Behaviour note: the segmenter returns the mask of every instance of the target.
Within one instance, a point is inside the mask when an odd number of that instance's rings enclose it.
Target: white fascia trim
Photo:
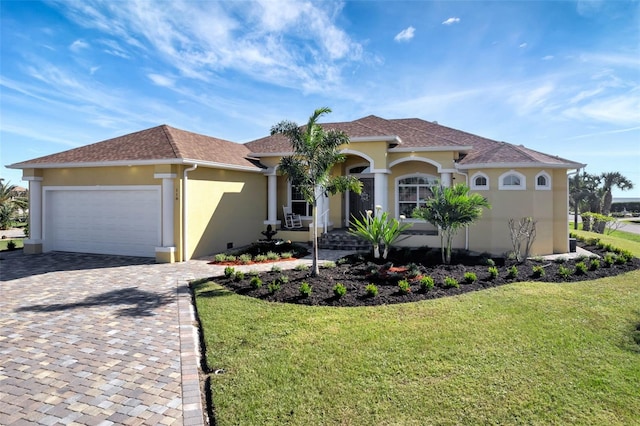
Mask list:
[[[238,170],[252,172],[264,172],[263,168],[227,164],[225,163],[211,162],[198,160],[182,159],[161,159],[157,160],[148,160],[118,161],[96,162],[72,163],[23,163],[7,166],[8,168],[21,169],[31,168],[42,169],[69,168],[106,167],[146,166],[155,165],[175,164],[180,165],[189,165],[198,164],[199,166],[230,170]]]
[[[154,174],[154,176],[155,179],[175,179],[177,176],[177,174],[173,173],[158,173]]]
[[[363,142],[395,142],[401,145],[402,141],[398,135],[386,135],[384,136],[365,136],[349,138],[349,141],[354,143]]]
[[[587,166],[577,163],[564,163],[560,164],[538,163],[476,163],[478,164],[457,165],[457,169],[463,170],[476,169],[487,169],[506,168],[510,169],[515,168],[541,168],[564,169],[575,169]]]
[[[42,177],[30,176],[23,177],[25,176],[23,176],[22,180],[27,181],[42,181],[43,179]]]
[[[472,146],[436,146],[432,147],[412,147],[414,148],[409,147],[391,148],[387,151],[391,152],[431,152],[454,151],[468,151],[472,149]]]
[[[251,152],[250,157],[260,158],[265,157],[281,157],[290,156],[294,154],[291,150],[290,152],[277,152],[269,153]]]

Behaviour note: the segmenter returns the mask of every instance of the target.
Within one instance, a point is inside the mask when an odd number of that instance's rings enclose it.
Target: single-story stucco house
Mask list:
[[[278,237],[303,242],[310,241],[309,231],[283,229],[283,206],[301,215],[304,226],[311,226],[311,209],[286,179],[276,173],[280,158],[291,153],[291,145],[282,135],[276,135],[241,144],[161,125],[156,127],[63,152],[14,164],[9,167],[23,170],[23,179],[29,182],[30,212],[30,238],[24,242],[25,253],[66,251],[155,257],[158,262],[171,262],[200,257],[247,244],[259,238],[266,225],[279,228]],[[535,151],[524,146],[495,141],[420,119],[384,119],[374,115],[353,121],[321,124],[347,132],[352,142],[341,149],[348,159],[334,167],[333,173],[356,175],[363,183],[362,194],[340,194],[320,199],[318,227],[327,230],[348,226],[349,219],[379,205],[393,217],[409,216],[414,207],[422,205],[436,181],[446,185],[465,183],[489,200],[492,209],[484,211],[481,220],[457,236],[453,246],[497,255],[512,250],[507,219],[529,217],[537,221],[537,236],[531,252],[537,255],[568,252],[568,172],[585,166],[576,162]],[[432,225],[416,220],[410,234],[400,245],[439,247],[440,239]]]

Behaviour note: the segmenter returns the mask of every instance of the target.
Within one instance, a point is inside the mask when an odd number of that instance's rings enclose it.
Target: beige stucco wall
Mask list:
[[[101,167],[79,168],[47,169],[42,170],[43,179],[42,186],[69,186],[122,185],[161,185],[161,180],[154,178],[155,169],[154,166],[125,166],[123,167]]]
[[[263,224],[267,214],[267,178],[261,173],[257,173],[212,169],[201,167],[188,174],[187,190],[188,194],[188,239],[187,256],[191,259],[227,250],[229,243],[234,247],[243,246],[262,237],[260,233],[266,228]]]
[[[526,177],[526,190],[499,190],[499,176],[512,169],[481,170],[489,177],[490,190],[471,190],[487,198],[492,207],[490,210],[484,209],[482,218],[475,224],[470,227],[469,236],[469,249],[481,252],[485,251],[495,254],[507,253],[513,249],[511,242],[508,222],[510,218],[517,220],[524,217],[532,217],[536,222],[536,238],[532,247],[532,255],[543,255],[555,253],[563,253],[568,251],[568,235],[567,218],[568,214],[567,197],[567,185],[566,170],[545,170],[551,177],[551,190],[535,189],[535,176],[544,169],[515,169]],[[476,170],[469,170],[469,177],[474,174]]]

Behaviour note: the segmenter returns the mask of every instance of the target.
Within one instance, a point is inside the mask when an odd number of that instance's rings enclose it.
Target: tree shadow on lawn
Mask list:
[[[130,287],[106,292],[98,295],[90,296],[79,302],[58,304],[42,305],[35,305],[27,306],[16,309],[16,312],[32,311],[33,312],[45,312],[64,311],[74,309],[101,306],[128,305],[117,311],[116,316],[141,317],[154,316],[154,310],[175,300],[172,296],[165,295],[144,291],[134,287]]]

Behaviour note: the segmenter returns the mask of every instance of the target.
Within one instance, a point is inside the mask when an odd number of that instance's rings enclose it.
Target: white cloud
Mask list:
[[[451,17],[441,23],[444,25],[449,25],[456,24],[460,22],[460,18],[456,17]]]
[[[552,55],[547,55],[543,57],[542,56],[542,60],[548,61],[554,59],[554,56]]]
[[[394,37],[394,40],[398,42],[408,41],[414,37],[415,29],[414,27],[410,26],[409,27],[403,30]]]
[[[521,43],[519,46],[519,48],[523,48],[527,47],[527,43],[525,42],[526,43]]]
[[[175,82],[175,80],[169,77],[163,76],[158,74],[150,73],[152,74],[148,74],[148,78],[155,84],[159,86],[165,87],[169,87],[170,88],[174,86]]]
[[[100,69],[100,66],[94,66],[90,68],[90,74],[93,75]]]
[[[83,49],[89,48],[89,44],[83,40],[82,39],[78,39],[73,42],[69,47],[70,50],[74,52],[78,52]]]

